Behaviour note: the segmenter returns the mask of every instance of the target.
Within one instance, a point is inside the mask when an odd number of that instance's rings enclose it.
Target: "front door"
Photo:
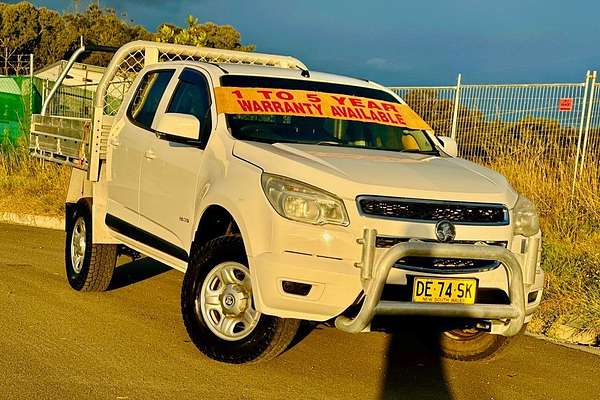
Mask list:
[[[108,172],[108,193],[107,208],[108,220],[117,219],[136,226],[139,220],[139,186],[143,154],[146,150],[150,141],[156,136],[150,130],[156,112],[161,99],[175,71],[171,70],[148,71],[140,80],[125,115],[116,123],[115,130],[109,140],[111,159]]]
[[[203,170],[204,148],[212,130],[211,97],[209,86],[209,77],[197,69],[183,68],[171,84],[165,96],[173,95],[161,103],[158,113],[176,113],[192,115],[200,120],[200,130],[198,140],[178,139],[157,132],[146,150],[141,169],[140,194],[140,228],[158,238],[157,243],[159,250],[181,259],[187,259],[189,248],[194,233],[193,224],[198,192],[205,182]]]

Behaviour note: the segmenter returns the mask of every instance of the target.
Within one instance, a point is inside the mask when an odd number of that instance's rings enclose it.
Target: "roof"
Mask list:
[[[269,66],[231,64],[230,64],[212,64],[229,74],[242,75],[264,76],[271,77],[294,79],[332,83],[361,87],[381,90],[391,94],[398,99],[398,95],[389,89],[375,82],[369,80],[329,73],[310,70],[308,78],[302,75],[303,70],[297,69],[281,68]]]
[[[11,94],[16,95],[20,95],[22,94],[21,90],[15,80],[11,78],[7,77],[3,77],[0,81],[0,92],[3,93]]]
[[[98,83],[105,71],[104,67],[82,63],[74,63],[69,72],[63,84],[68,86],[85,85],[94,85]],[[61,60],[35,71],[34,76],[51,81],[56,81],[61,73],[67,65],[68,61]]]
[[[398,99],[398,95],[389,89],[375,82],[369,80],[334,74],[323,72],[308,70],[309,76],[303,76],[303,69],[282,68],[271,66],[240,64],[212,63],[208,63],[197,61],[172,61],[173,64],[196,65],[201,65],[205,68],[215,73],[222,74],[260,76],[293,79],[331,83],[375,89],[384,91],[391,94]]]
[[[360,86],[370,86],[370,82],[366,80],[333,74],[309,70],[309,78],[304,78],[301,74],[302,70],[298,69],[281,68],[269,66],[248,65],[230,64],[216,64],[221,68],[231,74],[251,75],[264,76],[269,76],[285,78],[297,78],[324,81],[349,84]]]
[[[105,71],[105,67],[98,66],[90,64],[75,62],[72,67],[72,69],[79,69],[97,72],[102,73]],[[40,74],[49,70],[58,68],[62,70],[66,66],[68,62],[67,60],[60,60],[56,62],[46,66],[34,72],[34,75]]]

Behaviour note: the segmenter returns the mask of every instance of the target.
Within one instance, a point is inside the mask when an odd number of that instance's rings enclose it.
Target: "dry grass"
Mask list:
[[[588,162],[576,186],[572,187],[572,165],[551,165],[542,158],[531,155],[518,160],[511,158],[497,158],[490,166],[507,177],[516,190],[530,198],[537,205],[540,215],[543,234],[543,250],[542,265],[546,273],[546,283],[544,300],[530,327],[539,333],[545,333],[554,322],[572,324],[594,330],[600,333],[600,187],[598,162]]]
[[[0,212],[11,212],[62,217],[64,213],[64,206],[70,173],[69,168],[59,166],[53,163],[30,158],[25,147],[21,146],[15,147],[5,144],[0,146]]]
[[[572,167],[564,164],[550,165],[545,158],[532,155],[527,157],[497,156],[490,166],[507,177],[514,187],[533,201],[539,209],[544,236],[543,255],[543,266],[547,277],[544,301],[530,326],[536,332],[545,333],[554,322],[579,324],[589,329],[600,330],[600,176],[597,162],[593,168],[586,168],[572,196]],[[28,158],[27,151],[22,149],[0,150],[0,212],[4,211],[55,216],[62,216],[70,169]]]

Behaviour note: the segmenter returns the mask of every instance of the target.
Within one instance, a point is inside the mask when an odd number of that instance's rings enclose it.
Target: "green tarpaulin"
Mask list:
[[[14,144],[22,138],[27,138],[32,113],[39,113],[41,109],[41,95],[30,77],[12,77],[0,76],[0,143],[5,143],[9,142]]]

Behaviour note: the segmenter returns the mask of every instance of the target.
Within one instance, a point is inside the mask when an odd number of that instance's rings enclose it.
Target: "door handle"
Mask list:
[[[110,144],[114,147],[118,147],[120,144],[119,140],[117,139],[119,138],[114,137],[110,139]]]
[[[156,156],[153,150],[147,150],[144,154],[144,156],[145,158],[150,160],[155,158]]]

